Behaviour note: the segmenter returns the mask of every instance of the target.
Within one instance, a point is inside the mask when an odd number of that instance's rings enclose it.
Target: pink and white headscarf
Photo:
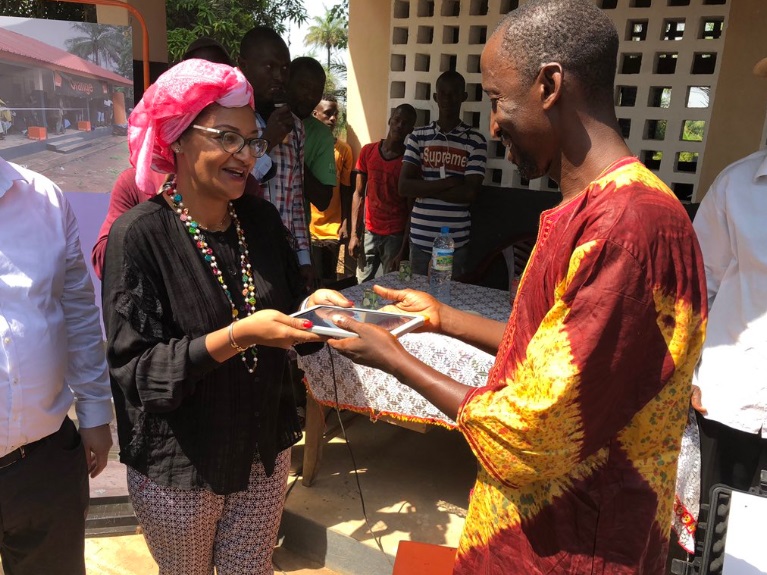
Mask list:
[[[156,82],[149,87],[129,117],[128,139],[131,164],[136,168],[136,183],[141,190],[153,195],[155,190],[150,169],[162,173],[175,173],[175,157],[169,146],[188,128],[203,109],[213,103],[229,108],[247,106],[254,108],[253,90],[239,69],[225,65],[198,59],[188,59],[177,64],[159,76]]]

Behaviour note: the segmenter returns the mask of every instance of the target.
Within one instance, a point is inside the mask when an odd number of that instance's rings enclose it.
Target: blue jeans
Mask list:
[[[358,259],[357,279],[359,283],[369,280],[387,273],[392,262],[399,252],[402,245],[403,238],[403,234],[385,235],[379,235],[365,230],[363,240],[363,252]]]
[[[429,265],[431,257],[431,252],[427,252],[415,245],[410,241],[410,257],[412,273],[422,275],[428,275]],[[456,278],[462,275],[466,271],[468,256],[468,244],[454,250],[452,278]]]

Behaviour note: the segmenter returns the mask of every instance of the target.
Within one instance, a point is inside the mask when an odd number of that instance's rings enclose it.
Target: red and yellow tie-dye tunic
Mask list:
[[[455,565],[455,574],[563,573],[592,574],[663,573],[672,514],[677,458],[689,403],[691,376],[703,343],[706,313],[706,287],[701,256],[689,218],[672,192],[634,157],[617,161],[575,199],[542,214],[537,244],[521,282],[517,299],[486,387],[471,392],[459,411],[458,424],[481,463]]]

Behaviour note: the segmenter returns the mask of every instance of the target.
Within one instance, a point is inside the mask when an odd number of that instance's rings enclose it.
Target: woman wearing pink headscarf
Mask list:
[[[214,565],[220,574],[272,574],[271,558],[283,505],[291,447],[301,436],[290,381],[285,379],[286,349],[298,343],[321,341],[301,320],[284,315],[295,310],[304,296],[297,260],[277,210],[267,201],[243,195],[246,178],[268,143],[258,137],[251,88],[238,69],[194,59],[173,66],[149,88],[129,118],[129,147],[139,189],[152,189],[152,170],[171,174],[162,193],[138,205],[119,218],[110,231],[105,260],[103,292],[110,372],[117,416],[121,461],[127,465],[129,494],[152,555],[160,566],[160,575],[210,575]],[[308,304],[352,305],[339,293],[320,289],[308,298]]]

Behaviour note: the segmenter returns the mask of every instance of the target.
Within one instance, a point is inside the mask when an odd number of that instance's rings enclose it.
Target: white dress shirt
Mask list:
[[[719,175],[702,201],[694,221],[694,225],[702,251],[707,279],[709,314],[706,340],[693,382],[701,388],[703,405],[708,411],[707,417],[735,429],[767,437],[767,150],[762,150],[730,165]]]
[[[58,431],[75,397],[77,418],[81,427],[88,428],[108,423],[112,418],[111,397],[102,334],[92,285],[80,247],[77,221],[59,188],[45,177],[0,159],[0,455]]]

